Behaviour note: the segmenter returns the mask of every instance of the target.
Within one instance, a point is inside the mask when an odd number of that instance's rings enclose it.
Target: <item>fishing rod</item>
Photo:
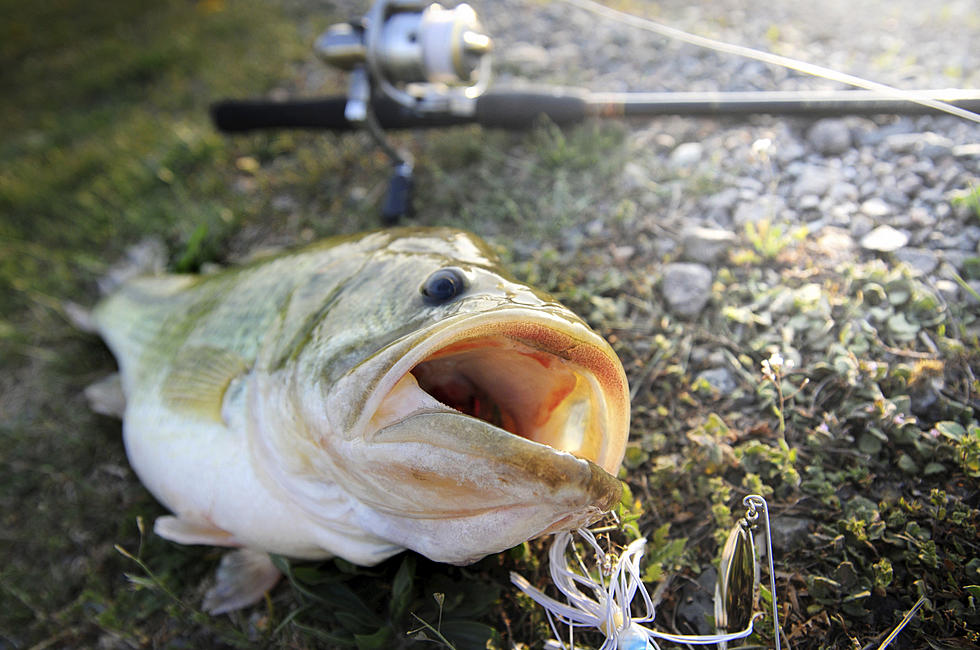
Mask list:
[[[316,41],[313,48],[323,62],[349,72],[347,95],[287,101],[227,100],[212,105],[211,116],[218,129],[232,134],[273,127],[367,132],[390,159],[394,169],[382,210],[384,222],[393,223],[410,212],[413,169],[412,156],[390,144],[384,132],[396,129],[440,128],[473,123],[490,128],[527,129],[544,117],[561,127],[596,118],[652,117],[661,115],[724,116],[768,113],[809,117],[864,114],[924,114],[940,110],[980,120],[980,90],[955,89],[902,91],[802,62],[692,35],[583,0],[573,0],[569,3],[659,34],[864,87],[859,90],[711,92],[649,92],[597,93],[585,90],[549,87],[525,87],[489,90],[494,42],[482,27],[472,7],[462,3],[451,9],[415,0],[377,0],[362,19],[329,27]]]
[[[448,127],[475,123],[488,128],[526,129],[543,117],[561,126],[572,125],[591,118],[622,118],[673,115],[696,116],[725,116],[763,114],[815,117],[854,115],[892,114],[915,115],[935,113],[935,109],[909,99],[866,90],[700,92],[644,92],[592,93],[586,90],[545,87],[492,90],[471,100],[471,104],[455,111],[429,112],[414,110],[384,97],[373,99],[372,108],[380,126],[388,130]],[[361,128],[359,123],[345,116],[346,95],[318,99],[285,101],[241,100],[222,101],[212,106],[212,117],[220,130],[231,133],[272,128],[306,128],[345,132]],[[940,101],[973,112],[980,112],[980,90],[949,89],[910,92],[917,99]]]

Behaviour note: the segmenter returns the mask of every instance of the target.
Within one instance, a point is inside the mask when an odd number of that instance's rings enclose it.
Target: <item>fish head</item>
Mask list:
[[[616,475],[624,453],[629,424],[629,397],[624,368],[607,342],[556,300],[505,276],[481,241],[458,231],[412,232],[389,245],[361,270],[369,280],[347,297],[349,317],[364,328],[358,360],[338,374],[334,363],[309,371],[320,378],[321,389],[302,393],[303,421],[313,430],[324,424],[318,443],[325,472],[335,476],[353,498],[354,521],[370,534],[439,561],[464,564],[544,534],[586,525],[617,504],[623,488]],[[327,337],[336,327],[324,327],[313,336]]]

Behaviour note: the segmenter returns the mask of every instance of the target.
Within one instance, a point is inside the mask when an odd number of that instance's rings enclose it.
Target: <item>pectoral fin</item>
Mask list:
[[[216,585],[206,593],[203,606],[206,611],[214,615],[225,613],[251,605],[261,600],[264,594],[275,586],[281,574],[275,567],[267,553],[244,548],[224,554],[216,574]]]
[[[114,373],[85,388],[84,394],[92,411],[101,414],[122,419],[125,409],[126,400],[123,392],[119,374]]]
[[[154,525],[154,532],[161,537],[179,544],[189,545],[240,546],[231,533],[215,526],[204,523],[193,522],[172,516],[163,516],[156,519]]]
[[[182,349],[177,356],[163,386],[162,397],[165,404],[172,409],[202,419],[218,422],[222,422],[222,405],[225,393],[233,379],[245,373],[249,367],[247,361],[234,351],[206,346],[192,346]]]

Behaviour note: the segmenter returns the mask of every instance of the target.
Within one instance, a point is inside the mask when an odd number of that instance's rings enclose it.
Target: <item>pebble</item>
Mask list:
[[[702,203],[703,216],[709,222],[717,224],[727,224],[731,222],[732,218],[732,211],[739,199],[739,191],[735,188],[727,188],[707,198]]]
[[[850,129],[844,120],[833,118],[818,120],[809,130],[807,134],[808,141],[816,151],[825,156],[831,156],[843,154],[851,147],[851,136]]]
[[[803,170],[794,184],[791,193],[792,196],[797,197],[810,194],[819,196],[823,196],[840,177],[839,173],[827,167],[818,165],[808,165]]]
[[[815,210],[820,207],[821,202],[821,198],[814,194],[807,194],[798,199],[795,206],[797,210],[806,212],[807,211]]]
[[[103,276],[96,281],[102,295],[107,295],[128,280],[141,275],[152,275],[162,273],[167,263],[167,249],[162,239],[150,237],[134,245],[128,247],[123,258],[112,265]]]
[[[916,275],[922,275],[931,273],[937,268],[939,261],[938,254],[929,249],[923,248],[902,248],[895,251],[895,259],[906,264]]]
[[[967,260],[976,256],[970,252],[959,249],[946,249],[942,251],[942,258],[958,272],[963,269]]]
[[[956,145],[951,149],[951,153],[958,158],[980,158],[980,143],[967,143],[969,144]]]
[[[788,553],[800,548],[809,537],[810,531],[815,522],[807,518],[787,516],[773,516],[771,520],[771,539],[774,553]]]
[[[700,161],[703,153],[703,144],[696,142],[685,142],[676,147],[670,156],[670,162],[673,167],[691,167]]]
[[[968,305],[980,305],[980,300],[976,299],[979,294],[980,296],[980,280],[971,280],[967,283],[971,291],[966,292],[965,300]]]
[[[892,210],[888,203],[879,197],[873,197],[863,202],[860,207],[861,212],[865,215],[874,219],[878,219],[891,213]]]
[[[737,389],[737,384],[731,371],[725,367],[718,367],[705,370],[701,372],[697,375],[696,379],[705,381],[723,396],[729,395]]]
[[[934,287],[947,302],[956,302],[959,298],[960,287],[955,281],[947,279],[939,279],[934,282]]]
[[[714,627],[710,624],[708,616],[713,615],[715,586],[717,579],[717,573],[715,567],[709,567],[703,571],[696,581],[685,580],[678,596],[675,617],[684,625],[684,629],[692,629],[696,634],[705,635],[715,633]]]
[[[846,231],[842,229],[828,226],[821,229],[816,241],[817,249],[826,261],[826,265],[833,267],[851,260],[855,257],[856,245],[853,237]]]
[[[525,68],[543,70],[547,69],[550,66],[552,57],[547,49],[538,45],[530,43],[517,43],[506,50],[506,62],[523,69]]]
[[[694,227],[685,231],[683,238],[684,256],[689,260],[705,264],[709,264],[724,258],[734,245],[737,238],[734,232],[717,228]]]
[[[936,158],[946,155],[951,155],[954,145],[951,139],[932,132],[906,133],[895,134],[885,137],[884,145],[894,153],[901,154],[920,154],[930,158]]]
[[[977,255],[978,237],[968,226],[979,225],[974,207],[953,197],[980,185],[980,142],[975,125],[953,117],[939,115],[810,118],[773,115],[712,119],[670,116],[629,121],[629,156],[614,192],[630,195],[647,219],[663,226],[646,248],[707,266],[720,263],[725,256],[688,239],[691,230],[702,227],[732,231],[741,240],[745,224],[763,219],[794,225],[806,223],[812,231],[835,228],[837,245],[826,247],[827,259],[857,260],[861,251],[892,252],[887,264],[905,263],[935,282]],[[646,35],[578,10],[561,9],[520,0],[471,0],[499,52],[495,89],[522,83],[586,88],[593,92],[642,91],[796,90],[818,86],[817,81],[784,71],[667,42],[664,48],[651,48]],[[889,37],[916,45],[916,59],[940,59],[955,51],[957,78],[944,69],[896,60],[884,68],[852,63],[871,60],[879,44],[858,21],[832,22],[810,15],[804,3],[783,3],[763,11],[747,9],[727,25],[682,3],[666,4],[662,18],[670,25],[689,29],[713,26],[721,37],[737,43],[748,33],[762,33],[771,25],[823,24],[825,38],[833,37],[832,50],[820,39],[805,38],[806,32],[783,33],[787,43],[812,61],[842,68],[894,85],[926,87],[980,86],[980,49],[970,46],[966,3],[948,6],[954,14],[940,37],[913,19],[891,24]],[[894,0],[890,6],[911,16],[924,16],[914,0]],[[697,170],[698,183],[669,179]],[[582,46],[581,33],[589,33],[588,46]]]
[[[875,228],[860,239],[861,247],[867,250],[882,252],[893,252],[903,247],[908,243],[909,239],[908,235],[888,225],[883,225]]]
[[[850,231],[852,236],[859,239],[869,234],[874,228],[874,222],[867,214],[860,213],[849,216]]]
[[[737,226],[743,226],[747,223],[754,223],[765,219],[771,222],[780,221],[783,213],[787,206],[786,200],[778,195],[764,195],[756,199],[739,203],[733,214],[733,220]]]
[[[695,263],[671,263],[666,266],[663,275],[661,286],[661,291],[671,312],[682,317],[694,317],[704,308],[711,296],[711,285],[713,277],[711,270],[706,265]]]

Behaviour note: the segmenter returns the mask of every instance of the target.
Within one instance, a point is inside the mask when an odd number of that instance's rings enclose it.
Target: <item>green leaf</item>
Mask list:
[[[928,476],[932,475],[941,474],[945,472],[946,468],[943,464],[936,462],[929,462],[925,467],[923,471],[924,475]]]
[[[372,621],[351,611],[335,611],[333,613],[340,625],[347,630],[355,633],[355,637],[359,633],[364,634],[366,630],[370,629]]]
[[[401,564],[393,580],[389,610],[391,619],[395,621],[401,620],[404,615],[411,600],[415,569],[415,560],[414,556],[407,554]]]
[[[451,642],[456,650],[486,650],[490,641],[500,644],[500,635],[495,629],[487,625],[473,621],[459,620],[443,621],[441,629],[443,636]]]
[[[897,463],[899,468],[907,474],[917,474],[919,471],[919,467],[911,457],[906,454],[902,454],[898,459]]]
[[[909,322],[903,313],[897,313],[887,319],[887,325],[889,332],[899,340],[912,340],[918,333],[921,328],[919,324]]]
[[[377,650],[391,647],[391,643],[394,635],[391,627],[386,625],[375,632],[371,634],[355,634],[355,640],[359,650]]]
[[[965,428],[957,422],[949,421],[941,421],[936,424],[936,428],[940,434],[954,441],[960,441],[966,433]]]

